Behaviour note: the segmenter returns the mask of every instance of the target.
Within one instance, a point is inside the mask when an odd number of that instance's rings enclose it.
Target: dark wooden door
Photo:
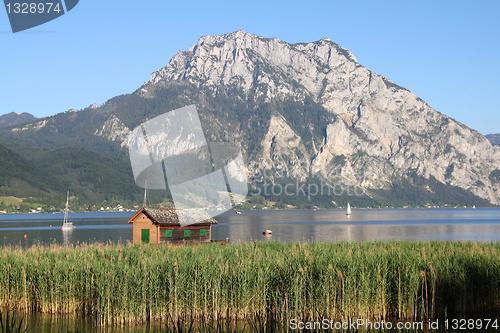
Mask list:
[[[141,232],[141,239],[142,243],[148,244],[150,241],[150,230],[148,229],[142,229]]]

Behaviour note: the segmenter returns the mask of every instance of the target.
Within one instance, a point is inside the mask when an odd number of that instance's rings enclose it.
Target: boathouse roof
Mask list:
[[[217,221],[209,215],[204,210],[200,209],[184,209],[178,210],[174,208],[152,207],[142,207],[128,222],[128,224],[132,222],[136,216],[142,212],[146,214],[153,222],[162,225],[180,226],[179,218],[178,214],[182,214],[185,224],[189,225],[204,224],[217,224]]]

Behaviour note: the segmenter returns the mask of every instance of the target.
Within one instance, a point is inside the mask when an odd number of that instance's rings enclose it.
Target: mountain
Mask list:
[[[109,131],[116,132],[116,128],[111,125],[113,116],[109,113],[105,107],[99,108],[94,104],[80,111],[71,110],[24,124],[10,128],[0,128],[0,141],[9,148],[24,156],[31,153],[32,148],[52,150],[53,149],[64,147],[75,147],[84,148],[99,153],[109,154],[115,156],[126,157],[126,154],[120,145],[125,138],[120,136],[120,140],[114,141],[110,135],[102,134]]]
[[[11,112],[12,113],[5,114],[0,116],[0,127],[3,127],[17,125],[19,124],[31,122],[37,119],[36,117],[28,113],[24,112],[20,114],[19,113]]]
[[[460,123],[436,111],[408,90],[361,66],[351,52],[326,39],[311,43],[289,44],[277,39],[266,39],[240,31],[223,36],[205,36],[187,51],[177,53],[166,67],[154,73],[137,93],[146,98],[154,98],[159,87],[168,87],[175,84],[186,84],[207,90],[216,98],[226,96],[233,100],[244,100],[254,111],[263,110],[252,125],[265,127],[265,135],[253,137],[259,143],[256,157],[249,166],[250,175],[264,169],[285,169],[294,176],[303,179],[309,174],[319,174],[332,182],[351,183],[370,189],[391,189],[392,185],[402,181],[414,183],[411,175],[415,174],[424,179],[467,190],[493,203],[499,203],[500,185],[495,177],[500,167],[500,149],[492,146],[484,136]],[[217,110],[205,112],[205,117],[236,136],[243,126],[245,111],[236,112],[240,118],[232,122]],[[204,100],[199,107],[211,108]]]
[[[439,204],[483,205],[500,203],[500,147],[493,146],[484,136],[436,110],[406,89],[362,66],[351,52],[326,38],[312,43],[290,44],[275,38],[264,38],[240,31],[220,36],[203,36],[188,51],[179,51],[164,68],[157,71],[134,93],[115,97],[99,107],[95,105],[78,112],[66,112],[14,128],[0,130],[0,141],[21,154],[27,154],[28,147],[51,149],[67,146],[78,147],[126,159],[127,139],[130,130],[146,120],[174,109],[191,104],[196,105],[208,140],[241,143],[253,192],[275,200],[293,204],[304,200],[315,205],[342,205],[348,201],[368,206],[378,205]],[[341,192],[321,196],[299,191],[301,184],[315,184],[320,187],[324,182]],[[283,186],[291,183],[299,196],[264,192],[266,182]],[[359,196],[348,193],[349,189],[363,192]]]
[[[490,135],[486,135],[486,137],[493,145],[500,146],[500,134],[488,134]]]

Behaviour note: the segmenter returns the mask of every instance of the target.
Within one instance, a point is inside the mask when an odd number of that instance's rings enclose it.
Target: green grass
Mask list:
[[[12,196],[0,196],[0,203],[2,203],[7,206],[18,205],[22,203],[23,201],[23,199]]]
[[[28,249],[17,247],[0,247],[0,306],[49,313],[67,313],[94,316],[100,324],[123,324],[153,320],[166,320],[188,313],[198,318],[249,318],[256,313],[272,313],[276,319],[285,322],[292,318],[323,318],[338,319],[361,318],[376,320],[401,319],[414,320],[450,316],[490,315],[500,313],[500,244],[460,242],[390,242],[330,243],[282,243],[276,242],[220,245],[210,244],[189,247],[147,246],[80,245],[75,247],[49,246],[35,246]]]

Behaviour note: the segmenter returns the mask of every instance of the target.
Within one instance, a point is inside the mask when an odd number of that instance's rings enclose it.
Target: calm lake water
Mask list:
[[[500,208],[488,208],[484,209],[355,209],[349,218],[343,210],[244,211],[239,215],[234,212],[227,212],[216,217],[219,224],[213,227],[213,239],[229,239],[233,242],[257,240],[304,241],[302,240],[328,242],[344,240],[353,241],[376,240],[447,240],[500,241]],[[88,242],[109,242],[125,244],[132,240],[132,226],[125,222],[135,213],[70,213],[70,218],[75,226],[75,230],[65,231],[60,230],[64,214],[18,214],[0,215],[0,241],[4,244],[16,244],[29,245],[36,242],[45,244],[55,242],[62,244]],[[263,230],[272,230],[272,234],[268,236],[263,235]]]

